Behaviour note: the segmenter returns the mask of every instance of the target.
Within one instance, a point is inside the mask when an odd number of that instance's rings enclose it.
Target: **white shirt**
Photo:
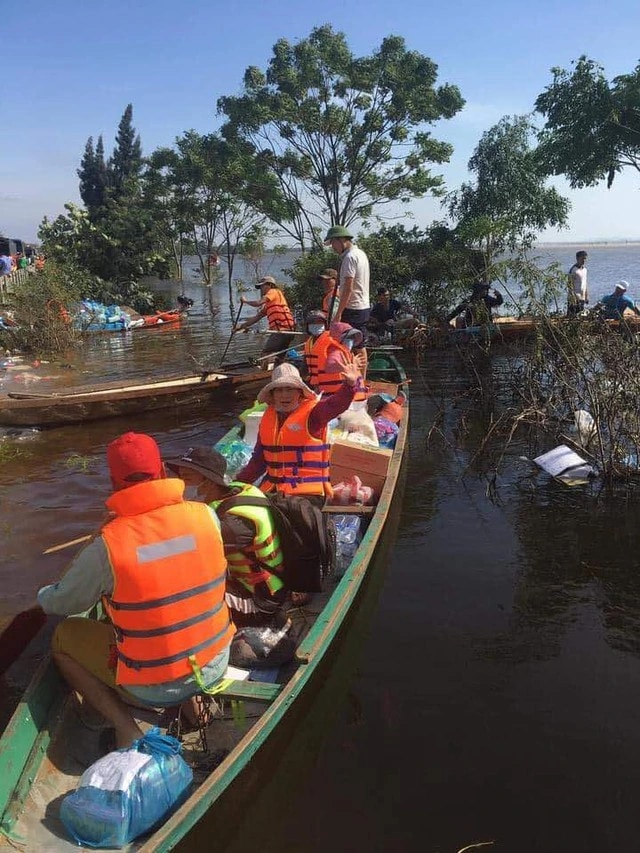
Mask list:
[[[582,300],[585,300],[587,296],[587,270],[586,266],[579,267],[576,263],[571,268],[568,275],[574,292],[576,297]]]
[[[369,287],[370,275],[368,258],[364,251],[353,245],[341,256],[340,275],[340,283],[341,289],[346,278],[353,278],[353,282],[346,308],[354,310],[368,309],[370,306]]]

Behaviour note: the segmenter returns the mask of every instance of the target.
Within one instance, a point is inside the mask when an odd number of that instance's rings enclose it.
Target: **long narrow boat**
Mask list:
[[[168,377],[151,382],[104,383],[96,385],[69,389],[59,392],[43,393],[11,392],[6,396],[0,398],[0,425],[13,426],[52,427],[132,414],[187,404],[191,406],[207,401],[212,392],[222,389],[231,389],[240,385],[263,380],[269,375],[271,365],[223,372],[204,373],[199,376]]]
[[[184,757],[194,768],[194,786],[188,800],[153,833],[136,841],[126,849],[158,853],[176,848],[218,850],[233,830],[235,818],[277,772],[277,760],[294,729],[298,732],[330,679],[334,664],[339,669],[362,608],[369,615],[386,554],[393,525],[392,504],[401,497],[404,481],[403,459],[407,440],[408,410],[405,406],[397,440],[375,507],[325,507],[327,514],[357,514],[365,533],[342,578],[327,577],[324,591],[314,596],[311,603],[289,611],[297,644],[295,659],[280,668],[247,672],[235,671],[225,691],[217,695],[218,713],[206,730],[207,752],[199,735],[184,735]],[[69,696],[51,662],[43,661],[0,740],[0,850],[14,848],[53,851],[77,850],[58,818],[60,800],[76,786],[83,771],[98,757],[99,725],[91,724],[74,697]],[[377,353],[372,379],[381,379],[375,389],[392,392],[406,377],[392,354]],[[158,723],[158,714],[132,709],[143,728]],[[231,713],[231,703],[243,702],[240,713]]]

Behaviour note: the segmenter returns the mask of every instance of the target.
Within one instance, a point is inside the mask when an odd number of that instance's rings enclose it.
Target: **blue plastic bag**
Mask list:
[[[112,752],[91,765],[80,779],[79,787],[64,798],[60,808],[60,817],[64,825],[76,842],[95,848],[120,848],[159,825],[188,797],[193,777],[192,771],[181,756],[181,745],[175,738],[165,735],[156,727],[152,729],[128,749]]]

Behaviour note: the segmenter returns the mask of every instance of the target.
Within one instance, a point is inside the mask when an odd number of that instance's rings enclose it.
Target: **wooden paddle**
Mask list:
[[[241,301],[235,318],[229,338],[220,360],[220,368],[222,368],[223,363],[229,348],[230,344],[235,333],[236,327],[238,322],[244,305],[244,301]]]

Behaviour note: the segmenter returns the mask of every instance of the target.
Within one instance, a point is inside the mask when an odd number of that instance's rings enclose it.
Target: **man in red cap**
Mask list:
[[[53,637],[52,656],[66,681],[115,727],[115,746],[127,747],[142,734],[126,703],[166,708],[181,704],[191,722],[195,721],[195,696],[223,677],[227,667],[230,644],[234,631],[224,599],[226,564],[217,517],[204,503],[184,501],[184,481],[166,477],[158,446],[150,436],[128,432],[107,446],[107,460],[114,492],[105,503],[113,515],[96,538],[76,556],[61,581],[38,591],[38,603],[46,613],[61,615],[83,613],[102,599],[110,623],[75,616],[60,622]]]

